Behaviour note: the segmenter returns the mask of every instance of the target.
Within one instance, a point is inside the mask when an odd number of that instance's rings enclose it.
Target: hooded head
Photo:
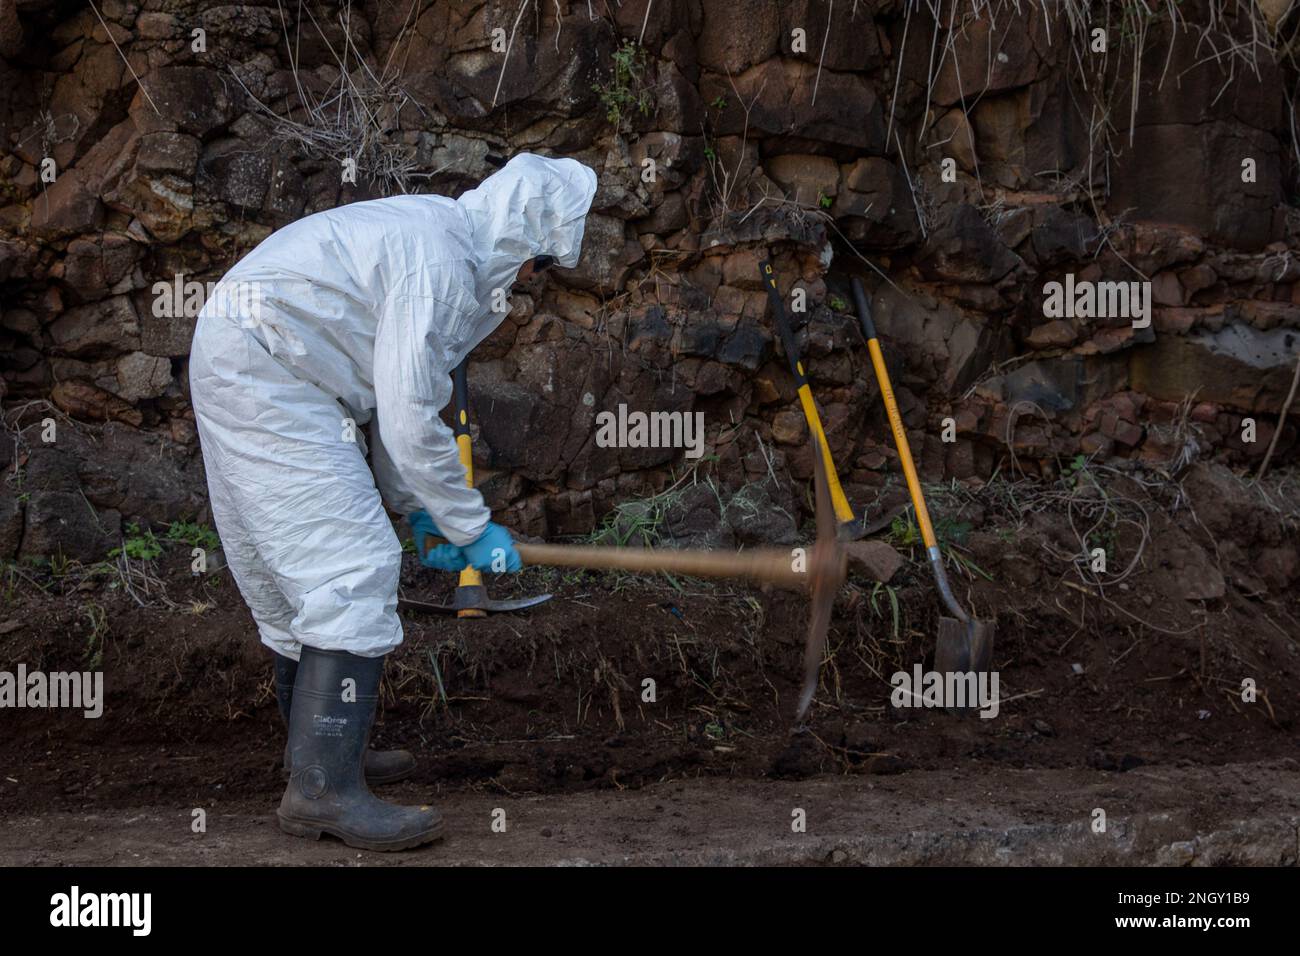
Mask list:
[[[510,289],[521,265],[539,254],[554,257],[556,267],[571,268],[578,263],[586,217],[596,190],[597,179],[593,170],[573,159],[554,159],[526,153],[515,156],[504,167],[457,200],[470,221],[471,243],[470,257],[475,264],[476,290],[480,302],[489,302],[494,289]]]

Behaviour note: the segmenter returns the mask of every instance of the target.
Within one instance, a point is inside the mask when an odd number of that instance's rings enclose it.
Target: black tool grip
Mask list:
[[[452,373],[453,381],[455,413],[453,417],[453,431],[456,436],[469,435],[468,411],[467,358],[456,366]]]
[[[863,287],[859,278],[853,277],[851,281],[853,298],[864,336],[868,341],[877,338],[877,334]]]
[[[774,313],[778,332],[784,347],[791,370],[795,378],[796,389],[807,384],[807,377],[803,369],[799,353],[781,296],[776,286],[775,276],[769,261],[761,261],[759,265],[760,274]]]

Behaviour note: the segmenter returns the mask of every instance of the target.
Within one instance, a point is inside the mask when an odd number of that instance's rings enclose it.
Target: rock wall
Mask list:
[[[1050,5],[978,2],[953,4],[940,21],[915,0],[840,1],[676,0],[253,4],[102,0],[94,8],[48,0],[0,0],[0,392],[14,436],[0,453],[10,475],[0,507],[0,554],[90,553],[125,520],[204,517],[202,469],[186,386],[188,346],[202,289],[272,230],[313,211],[405,190],[458,194],[521,149],[574,156],[597,169],[600,183],[580,265],[516,294],[508,320],[476,351],[471,368],[484,494],[507,522],[530,534],[584,533],[618,500],[654,493],[685,463],[680,450],[598,448],[594,418],[601,410],[703,411],[708,431],[703,469],[731,488],[772,473],[802,481],[812,473],[807,434],[759,279],[758,262],[773,260],[849,497],[864,505],[897,468],[874,379],[850,309],[849,278],[866,281],[915,452],[927,478],[985,479],[1012,454],[1023,471],[1052,473],[1060,459],[1082,453],[1178,464],[1211,453],[1240,464],[1263,457],[1291,379],[1300,325],[1300,248],[1294,118],[1286,96],[1298,72],[1269,51],[1287,46],[1289,23],[1244,1],[1216,20],[1201,0],[1144,19],[1125,3],[1074,3],[1084,21]],[[1151,322],[1045,314],[1050,282],[1150,282]],[[52,416],[83,437],[42,448],[41,422]],[[1233,36],[1263,36],[1246,53],[1206,56]],[[100,514],[60,526],[82,494]],[[1293,453],[1296,428],[1287,424],[1278,454]]]

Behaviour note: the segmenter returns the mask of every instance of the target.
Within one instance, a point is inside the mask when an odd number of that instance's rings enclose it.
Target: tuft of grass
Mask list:
[[[97,604],[91,603],[82,606],[82,612],[89,625],[89,632],[86,639],[84,659],[88,668],[93,671],[99,669],[102,664],[104,652],[104,639],[108,630],[108,623],[107,614],[104,608]]]

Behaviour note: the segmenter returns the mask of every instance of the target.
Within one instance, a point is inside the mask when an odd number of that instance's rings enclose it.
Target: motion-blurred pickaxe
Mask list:
[[[835,516],[820,448],[814,438],[817,539],[801,558],[788,549],[764,548],[735,552],[584,546],[518,543],[516,548],[525,564],[588,569],[620,570],[643,573],[660,572],[710,578],[741,578],[810,591],[811,605],[804,660],[804,681],[795,719],[803,719],[816,690],[835,594],[846,575],[846,557],[837,539]]]

